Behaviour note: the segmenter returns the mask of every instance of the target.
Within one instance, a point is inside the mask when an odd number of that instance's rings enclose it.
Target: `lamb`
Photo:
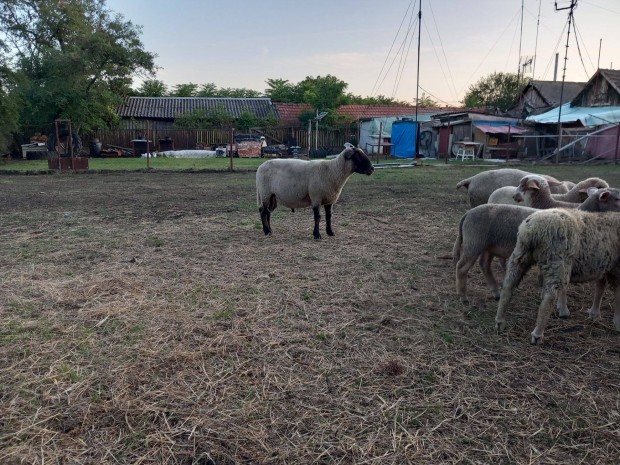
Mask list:
[[[588,196],[588,189],[593,188],[599,189],[610,187],[605,181],[599,178],[589,178],[580,182],[566,194],[562,195],[552,195],[550,191],[550,182],[538,175],[528,175],[521,180],[513,195],[514,201],[524,201],[525,206],[539,209],[560,208],[577,208],[581,202],[585,200]]]
[[[460,181],[457,185],[457,189],[464,187],[467,189],[470,204],[471,208],[487,203],[489,197],[494,190],[504,186],[518,186],[520,180],[526,175],[533,174],[522,170],[506,168],[481,172],[469,178]],[[560,184],[552,186],[552,192],[557,193],[566,193],[570,189],[564,184],[550,176],[542,175],[546,178]]]
[[[563,201],[575,203],[582,203],[587,197],[587,189],[591,187],[602,188],[608,187],[608,184],[603,180],[599,178],[588,178],[576,184],[565,194],[549,194],[554,199],[558,201]],[[513,197],[518,188],[514,186],[505,186],[495,190],[490,196],[487,203],[518,205],[523,201],[523,197],[517,198]],[[546,208],[533,205],[529,205],[535,208]],[[553,185],[553,182],[548,180],[549,186]],[[567,180],[562,183],[567,185]]]
[[[481,269],[495,299],[501,298],[497,283],[491,269],[491,263],[494,255],[505,259],[509,258],[516,244],[519,225],[528,217],[539,210],[515,205],[485,204],[473,208],[464,214],[460,220],[458,234],[453,249],[453,258],[456,270],[456,282],[457,294],[462,303],[468,303],[466,288],[467,284],[467,274],[478,258]],[[590,188],[588,198],[578,207],[580,210],[594,212],[620,211],[620,189],[600,189]],[[561,294],[558,303],[558,310],[561,316],[568,316],[569,312],[566,303],[565,295]]]
[[[270,221],[271,214],[279,202],[290,209],[312,207],[314,214],[314,224],[313,237],[317,240],[322,238],[319,230],[320,218],[320,206],[325,206],[326,232],[330,237],[334,235],[331,222],[332,216],[331,210],[333,204],[337,201],[346,182],[353,173],[371,175],[374,170],[372,163],[368,157],[361,149],[348,146],[336,158],[329,160],[271,159],[259,166],[256,176],[257,202],[265,235],[270,235],[272,231]]]
[[[597,281],[594,304],[589,313],[591,317],[597,317],[599,313],[601,293],[607,279],[614,291],[614,322],[616,329],[620,332],[620,239],[620,213],[612,212],[600,215],[584,211],[557,208],[535,212],[524,221],[519,228],[516,246],[509,260],[507,272],[504,279],[495,320],[497,330],[503,330],[505,326],[505,313],[514,291],[526,272],[535,264],[539,265],[543,275],[543,296],[539,307],[536,325],[531,334],[531,343],[536,344],[542,343],[545,329],[551,312],[552,305],[558,293],[565,290],[569,282],[580,282]]]

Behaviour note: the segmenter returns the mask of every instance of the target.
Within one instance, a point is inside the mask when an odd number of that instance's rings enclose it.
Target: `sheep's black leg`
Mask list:
[[[265,235],[270,235],[271,233],[270,222],[270,212],[268,208],[263,206],[259,208],[259,210],[263,227],[263,231]]]
[[[318,207],[313,207],[314,219],[314,225],[313,236],[315,240],[321,239],[320,230],[319,232],[320,217],[321,219],[320,212],[320,206],[316,206]]]
[[[324,206],[325,210],[326,229],[326,233],[330,236],[334,236],[334,233],[332,229],[331,218],[332,220],[332,205],[326,205]]]

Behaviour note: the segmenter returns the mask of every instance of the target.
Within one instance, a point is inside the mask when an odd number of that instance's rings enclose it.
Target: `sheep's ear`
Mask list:
[[[588,187],[586,190],[588,196],[595,194],[598,190],[598,188],[594,187]]]
[[[562,182],[550,176],[544,176],[547,181],[549,185],[549,186],[554,187],[559,186],[563,184]]]
[[[612,194],[608,191],[604,191],[599,194],[599,200],[603,201],[607,200],[607,198]]]
[[[526,184],[526,188],[529,189],[539,190],[540,188],[538,181],[534,179],[529,179]]]

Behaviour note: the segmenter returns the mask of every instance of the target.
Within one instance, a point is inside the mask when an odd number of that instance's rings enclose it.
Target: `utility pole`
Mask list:
[[[556,163],[559,163],[559,158],[562,139],[562,133],[561,114],[563,102],[563,95],[565,79],[566,70],[567,56],[569,45],[570,30],[573,18],[574,10],[576,8],[578,0],[571,0],[570,6],[562,8],[557,8],[557,0],[555,3],[555,11],[569,10],[568,19],[567,39],[565,49],[564,65],[563,72],[558,113],[558,143],[556,153]]]
[[[418,119],[419,93],[419,86],[420,64],[420,54],[421,32],[421,23],[422,13],[421,6],[422,0],[420,0],[418,18],[418,45],[417,68],[417,74],[416,97],[416,103],[415,114],[416,128],[415,151],[415,158],[418,159],[419,157],[419,139],[420,131]]]

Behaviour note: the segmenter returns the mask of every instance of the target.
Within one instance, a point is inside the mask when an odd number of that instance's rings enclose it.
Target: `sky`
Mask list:
[[[267,79],[284,79],[295,84],[310,76],[334,76],[348,84],[346,91],[363,97],[381,95],[412,103],[416,96],[428,96],[442,105],[458,106],[470,86],[491,73],[525,71],[525,77],[553,81],[556,52],[559,56],[557,79],[562,81],[566,62],[565,81],[586,82],[598,67],[620,69],[620,0],[578,0],[567,42],[568,10],[556,11],[554,0],[314,0],[307,2],[292,0],[107,0],[107,7],[142,27],[141,39],[146,50],[156,55],[157,75],[169,88],[182,83],[213,83],[220,88],[246,88],[265,92]],[[423,3],[419,58],[417,17],[419,1]],[[568,7],[570,0],[557,0],[557,8]],[[521,67],[530,57],[532,65]],[[419,60],[419,88],[416,86]]]

